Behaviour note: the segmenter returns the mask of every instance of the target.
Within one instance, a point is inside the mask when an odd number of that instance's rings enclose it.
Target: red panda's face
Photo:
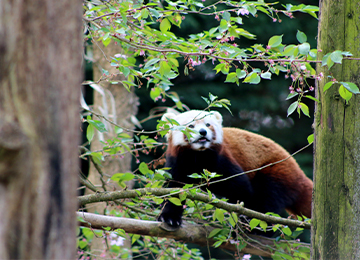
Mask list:
[[[173,146],[190,146],[194,150],[199,150],[199,151],[208,149],[214,144],[221,144],[223,139],[222,121],[222,117],[219,113],[215,111],[211,112],[207,112],[195,110],[191,110],[177,115],[168,113],[163,116],[163,118],[167,117],[167,118],[176,120],[180,125],[185,126],[189,128],[194,131],[190,135],[191,137],[189,138],[182,132],[179,130],[171,130],[170,135],[169,141],[171,141]]]

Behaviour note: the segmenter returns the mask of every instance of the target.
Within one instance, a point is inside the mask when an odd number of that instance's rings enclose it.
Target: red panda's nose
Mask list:
[[[202,136],[206,136],[207,132],[205,129],[201,128],[199,131],[200,135]]]

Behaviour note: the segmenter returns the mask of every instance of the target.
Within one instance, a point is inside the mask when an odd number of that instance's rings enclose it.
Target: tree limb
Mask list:
[[[167,231],[162,227],[164,223],[153,221],[140,220],[120,217],[113,217],[81,212],[77,212],[77,216],[83,218],[85,222],[80,222],[81,226],[97,229],[103,229],[110,226],[111,230],[122,229],[127,233],[158,237],[170,238],[181,241],[194,243],[200,245],[207,245],[208,243],[212,244],[217,241],[211,239],[207,239],[208,235],[213,229],[212,227],[184,222],[182,226],[175,231]],[[248,245],[240,252],[244,253],[258,255],[266,257],[271,257],[272,253],[271,249],[274,244],[275,240],[273,239],[248,234],[248,238],[243,238]],[[235,244],[223,243],[220,248],[236,252],[237,249]]]
[[[263,220],[269,223],[281,224],[294,227],[300,227],[310,229],[311,225],[310,223],[291,219],[287,219],[263,214],[246,208],[239,204],[233,204],[229,203],[219,200],[210,199],[208,195],[201,194],[199,193],[193,194],[187,190],[176,188],[139,188],[141,189],[130,190],[126,190],[110,192],[101,192],[94,194],[82,196],[78,197],[79,204],[82,206],[92,203],[108,201],[112,201],[120,199],[131,198],[135,198],[143,196],[153,195],[158,196],[164,196],[169,195],[173,196],[178,197],[180,192],[177,192],[175,195],[170,193],[176,191],[181,191],[186,193],[187,198],[192,200],[196,200],[211,204],[218,208],[221,208],[230,212],[234,212],[245,215],[249,217]]]

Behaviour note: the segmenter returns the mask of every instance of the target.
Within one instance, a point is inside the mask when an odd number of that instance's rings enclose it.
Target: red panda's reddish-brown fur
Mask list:
[[[260,170],[263,174],[271,174],[272,177],[280,179],[284,183],[285,183],[290,192],[294,194],[298,199],[296,203],[294,203],[293,208],[288,208],[286,209],[290,214],[303,215],[309,218],[311,217],[311,207],[313,183],[303,172],[293,157],[282,147],[270,139],[263,136],[240,129],[224,127],[223,130],[223,139],[222,147],[230,153],[235,161],[246,171],[255,169],[286,159],[285,161],[273,165]],[[247,173],[250,179],[251,179],[255,176],[256,172]]]
[[[245,207],[264,213],[269,212],[280,214],[285,208],[289,213],[311,218],[311,207],[313,183],[303,172],[293,157],[282,147],[270,139],[263,136],[240,129],[234,128],[222,127],[222,117],[220,113],[215,111],[208,112],[192,110],[179,114],[168,113],[163,116],[163,121],[172,119],[176,120],[179,124],[195,130],[190,137],[181,131],[176,129],[170,131],[167,136],[168,144],[165,167],[168,167],[173,179],[168,182],[170,188],[181,187],[186,183],[197,184],[200,180],[189,177],[194,173],[202,173],[205,169],[220,174],[215,178],[216,182],[209,182],[207,188],[218,196],[227,198],[230,203],[244,202]],[[180,226],[182,222],[183,207],[167,201],[158,219],[174,227]],[[246,174],[241,173],[254,170]]]

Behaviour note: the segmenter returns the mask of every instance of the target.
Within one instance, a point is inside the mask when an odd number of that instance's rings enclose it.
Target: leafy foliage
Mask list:
[[[105,69],[99,82],[106,80],[114,84],[120,83],[129,91],[133,88],[140,88],[145,85],[151,99],[155,102],[159,100],[171,100],[175,108],[182,111],[185,107],[176,92],[172,91],[173,81],[182,73],[187,75],[201,64],[212,64],[214,73],[225,75],[225,82],[231,84],[244,83],[254,85],[270,80],[281,73],[292,80],[287,99],[294,99],[287,111],[288,117],[296,111],[300,115],[311,116],[307,102],[320,102],[311,93],[315,90],[308,80],[324,80],[322,73],[317,74],[312,65],[317,62],[320,50],[312,49],[305,32],[297,31],[296,35],[297,43],[289,44],[284,43],[285,35],[275,35],[269,38],[266,43],[247,44],[247,39],[255,40],[257,36],[252,31],[245,29],[244,18],[265,14],[271,22],[294,18],[294,14],[301,12],[317,18],[318,7],[303,4],[297,5],[287,4],[279,7],[275,4],[262,1],[243,2],[226,0],[212,1],[180,0],[176,1],[88,1],[84,2],[84,23],[87,31],[85,38],[97,46],[107,46],[112,42],[119,46],[119,52],[106,57],[111,65],[118,71],[115,76]],[[217,198],[210,192],[189,184],[182,187],[192,194],[199,193],[206,194],[213,203],[190,200],[185,193],[179,191],[168,196],[157,196],[151,195],[114,202],[118,209],[105,213],[117,216],[154,220],[160,211],[160,206],[166,198],[176,205],[185,205],[185,219],[191,221],[216,227],[208,236],[216,240],[214,247],[218,247],[225,243],[233,243],[237,245],[238,253],[246,246],[243,237],[252,230],[277,232],[279,238],[294,239],[303,231],[298,229],[292,230],[287,226],[278,224],[269,225],[266,221],[254,218],[249,221],[241,219],[236,213],[216,207],[216,203],[224,199]],[[117,173],[109,177],[103,177],[105,183],[115,183],[126,190],[128,181],[135,181],[139,187],[160,188],[170,176],[165,168],[161,168],[161,160],[155,160],[148,163],[139,161],[139,153],[147,154],[166,145],[158,141],[158,137],[164,137],[170,129],[179,129],[187,136],[191,135],[191,130],[171,119],[159,120],[155,131],[140,131],[133,137],[126,128],[91,110],[86,104],[82,103],[84,110],[83,119],[88,125],[86,136],[89,144],[97,132],[104,133],[111,129],[117,134],[115,138],[104,140],[102,149],[97,151],[86,150],[80,157],[90,156],[92,162],[100,168],[102,163],[110,156],[121,157],[129,153],[133,155],[138,165],[134,172]],[[200,252],[183,244],[169,240],[131,235],[132,253],[141,256],[155,255],[158,259],[166,259],[170,256],[177,259],[202,259]],[[125,237],[124,231],[98,231],[82,228],[78,243],[80,250],[79,257],[92,256],[86,249],[95,235],[104,237],[107,242],[112,256],[126,258],[129,253],[119,245],[118,237]],[[309,259],[308,248],[300,244],[279,243],[273,246],[273,259]],[[195,16],[209,17],[215,21],[215,26],[210,25],[203,31],[184,36],[179,33],[185,20]],[[332,79],[324,86],[324,92],[335,84],[339,84],[339,95],[348,103],[353,94],[359,94],[359,89],[355,84]],[[334,52],[324,55],[320,64],[330,69],[352,55],[347,52],[334,49]],[[220,99],[210,93],[208,97],[202,97],[206,104],[205,110],[222,107],[230,111],[230,101],[224,97]],[[201,181],[203,186],[219,175],[205,170],[190,176]],[[99,92],[101,87],[93,82],[87,82]],[[122,75],[121,80],[113,78],[118,75]],[[309,136],[308,142],[312,143],[313,137]]]

